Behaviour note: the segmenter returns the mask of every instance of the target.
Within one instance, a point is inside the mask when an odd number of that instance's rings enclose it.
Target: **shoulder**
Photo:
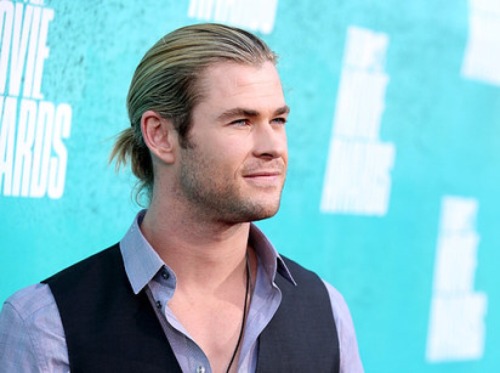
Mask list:
[[[288,273],[291,279],[296,282],[298,287],[302,285],[308,285],[312,283],[317,287],[321,287],[328,295],[332,310],[335,317],[335,321],[341,321],[345,319],[352,323],[352,322],[349,310],[344,298],[340,292],[333,286],[319,277],[316,273],[306,268],[294,261],[280,254],[280,257],[287,267],[278,271]]]
[[[2,314],[5,312],[15,314],[20,321],[27,322],[36,320],[48,313],[57,312],[57,307],[49,287],[47,285],[39,283],[25,288],[18,291],[6,300],[3,307]]]
[[[327,282],[323,280],[323,284],[324,284],[329,294],[330,300],[335,317],[339,319],[345,320],[350,323],[352,323],[350,312],[347,304],[343,296],[334,286]]]
[[[333,314],[338,334],[341,357],[341,371],[346,372],[364,372],[359,352],[358,343],[352,318],[347,304],[343,296],[337,289],[327,282],[323,281],[329,294]]]
[[[290,281],[297,284],[298,286],[301,282],[304,286],[312,283],[321,283],[319,276],[314,272],[304,267],[295,261],[283,255],[279,255],[278,262],[278,272],[284,277],[290,279]]]
[[[66,283],[68,287],[75,284],[73,282],[78,282],[83,275],[91,277],[96,275],[100,272],[107,272],[115,268],[115,264],[123,262],[119,248],[119,244],[116,244],[108,248],[98,252],[66,268],[41,282],[50,284],[59,282]]]
[[[66,347],[64,333],[57,307],[49,287],[44,284],[35,284],[17,292],[6,300],[0,314],[0,356],[0,372],[13,372],[50,371],[54,372],[64,371],[63,367],[67,366]]]
[[[329,301],[334,317],[336,324],[352,324],[352,321],[348,307],[344,298],[338,290],[329,283],[320,278],[316,273],[302,266],[296,262],[284,256],[280,255],[286,266],[285,270],[291,275],[291,279],[296,282],[298,288],[306,286],[307,287],[306,291],[311,291],[311,285],[323,293],[328,295]]]

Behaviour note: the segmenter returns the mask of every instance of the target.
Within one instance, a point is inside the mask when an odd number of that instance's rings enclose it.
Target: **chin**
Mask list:
[[[273,216],[278,212],[280,204],[280,198],[245,198],[241,197],[236,199],[225,199],[223,203],[218,206],[216,214],[213,216],[218,216],[218,218],[226,222],[239,223],[257,221],[269,218]]]
[[[279,202],[278,204],[270,206],[260,206],[260,208],[254,211],[253,215],[252,213],[252,218],[247,221],[257,221],[267,219],[273,217],[278,212],[279,208]]]
[[[255,218],[248,221],[251,222],[259,221],[264,220],[272,217],[277,214],[276,213],[275,211],[274,213],[265,215],[261,215],[255,216]]]

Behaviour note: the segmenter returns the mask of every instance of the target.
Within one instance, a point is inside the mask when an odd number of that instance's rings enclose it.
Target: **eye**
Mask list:
[[[243,127],[249,125],[249,120],[247,119],[242,118],[240,119],[234,120],[229,123],[232,125],[238,127]]]
[[[283,117],[276,117],[278,118],[274,118],[272,121],[273,124],[284,125],[287,123],[287,118]]]

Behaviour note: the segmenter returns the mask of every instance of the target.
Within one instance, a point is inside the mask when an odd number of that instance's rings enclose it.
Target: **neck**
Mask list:
[[[158,208],[159,204],[152,204],[145,216],[141,225],[141,229],[145,237],[162,259],[166,263],[174,270],[178,279],[182,279],[184,285],[188,282],[194,284],[198,282],[205,287],[209,286],[207,279],[213,282],[215,286],[226,280],[238,269],[242,269],[247,249],[250,223],[228,224],[210,221],[203,221],[171,208]]]

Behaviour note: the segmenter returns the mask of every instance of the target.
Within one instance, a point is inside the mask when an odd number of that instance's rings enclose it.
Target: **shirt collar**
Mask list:
[[[139,293],[153,278],[164,266],[169,272],[173,273],[165,264],[143,235],[140,229],[140,225],[147,210],[142,210],[137,215],[128,231],[120,242],[120,248],[127,276],[135,294]],[[286,265],[276,250],[261,230],[252,223],[250,228],[249,241],[256,253],[260,263],[270,279],[274,282],[277,272],[294,285],[297,285]]]
[[[278,273],[294,285],[297,285],[293,277],[285,263],[274,247],[261,230],[257,226],[252,223],[250,227],[249,242],[254,249],[258,257],[262,263],[263,267],[270,279],[274,282],[277,273]]]
[[[165,264],[143,235],[140,229],[140,225],[147,210],[142,210],[137,215],[128,231],[120,242],[120,248],[122,255],[127,276],[135,294],[138,294],[152,279]]]

